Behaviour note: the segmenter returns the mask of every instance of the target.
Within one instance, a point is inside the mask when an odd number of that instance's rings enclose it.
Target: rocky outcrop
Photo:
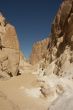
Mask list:
[[[59,9],[59,11],[58,11],[56,16],[55,17],[54,21],[53,21],[51,30],[51,34],[49,38],[47,38],[48,40],[45,39],[45,41],[41,41],[37,43],[33,46],[32,53],[30,58],[30,62],[33,64],[34,64],[39,61],[44,57],[42,56],[48,56],[49,62],[51,62],[60,56],[64,51],[67,45],[68,46],[69,46],[72,51],[73,49],[73,0],[64,0]],[[45,47],[48,47],[48,49],[45,49]]]
[[[70,46],[72,50],[73,48],[73,43],[72,39],[73,35],[73,28],[72,30],[73,26],[73,16],[72,18],[73,12],[73,0],[64,0],[61,6],[60,7],[58,12],[56,16],[52,25],[52,30],[51,28],[52,32],[52,42],[51,43],[52,47],[51,52],[52,50],[52,54],[53,56],[57,56],[58,58],[61,54],[62,53],[64,52],[66,46]],[[54,49],[52,48],[55,48],[56,52],[56,54],[54,55],[53,53]]]
[[[46,72],[45,73],[49,75],[49,74],[53,74],[58,76],[56,77],[63,77],[67,78],[71,80],[73,79],[73,67],[72,69],[73,65],[73,0],[64,0],[61,5],[58,12],[57,11],[57,15],[56,15],[52,25],[50,38],[47,39],[49,40],[42,41],[38,43],[37,43],[33,46],[33,50],[31,56],[31,63],[34,64],[37,62],[39,66],[40,65],[45,65],[45,62],[44,62],[40,64],[40,63],[38,62],[44,58],[48,61],[47,69],[46,71],[42,71],[44,70],[44,66],[42,66],[40,74],[45,75],[44,74],[44,73],[42,74],[42,72]],[[40,66],[37,67],[40,69]],[[44,47],[46,46],[47,48]]]
[[[47,58],[48,58],[48,46],[50,41],[49,38],[47,38],[43,40],[38,42],[33,45],[32,52],[30,58],[30,63],[34,65],[35,64],[42,60],[42,59]]]
[[[70,73],[68,72],[72,73],[72,68],[73,62],[72,64],[73,52],[73,39],[72,41],[73,33],[73,16],[72,18],[73,10],[73,0],[64,0],[59,9],[52,25],[51,39],[50,48],[51,46],[50,50],[48,47],[49,51],[49,55],[51,58],[51,62],[55,61],[56,59],[55,66],[56,64],[55,68],[56,69],[52,72],[58,75],[59,74],[64,75],[64,73]]]
[[[72,110],[73,108],[72,104],[73,100],[73,96],[72,94],[73,90],[72,86],[73,80],[73,0],[64,0],[61,5],[57,14],[52,25],[51,40],[51,44],[50,42],[51,47],[50,52],[49,50],[51,58],[51,62],[50,65],[47,67],[49,68],[49,66],[51,67],[52,67],[52,68],[50,72],[49,69],[48,70],[48,74],[54,74],[59,78],[61,79],[59,80],[64,82],[63,85],[64,83],[65,85],[65,80],[67,85],[68,86],[64,93],[58,96],[56,99],[49,108],[48,110]],[[53,64],[54,67],[53,68],[52,65]],[[68,82],[71,81],[70,83]],[[68,81],[66,81],[67,79]],[[60,83],[62,84],[62,82]],[[65,87],[64,88],[65,90]]]
[[[73,58],[73,28],[72,30],[73,26],[73,16],[72,18],[73,10],[73,0],[64,0],[61,5],[58,12],[57,11],[57,15],[56,15],[52,25],[50,37],[44,40],[40,42],[36,43],[33,47],[33,50],[31,56],[31,63],[34,64],[37,62],[37,64],[40,60],[45,59],[45,60],[42,65],[46,63],[47,60],[48,63],[49,73],[53,73],[59,76],[66,76],[67,73],[68,77],[71,73],[72,74]],[[51,66],[53,67],[51,72],[50,71]],[[42,46],[41,43],[41,42],[42,42]],[[46,45],[46,49],[45,47]],[[42,69],[44,69],[43,67]]]
[[[17,75],[19,63],[19,56],[20,58],[19,51],[19,45],[16,32],[14,27],[8,23],[6,21],[2,14],[0,14],[0,77],[5,78],[5,77],[9,77]]]

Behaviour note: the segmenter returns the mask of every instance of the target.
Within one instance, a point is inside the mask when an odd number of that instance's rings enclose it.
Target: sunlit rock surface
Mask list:
[[[4,63],[3,68],[5,73],[4,73],[0,72],[0,74],[8,75],[6,73],[7,72],[5,66],[6,64],[9,64],[7,69],[9,72],[13,72],[17,74],[16,70],[16,68],[21,75],[12,77],[11,79],[3,81],[0,80],[0,109],[3,110],[73,110],[73,29],[72,31],[73,23],[73,16],[72,18],[73,10],[73,0],[63,0],[63,1],[56,15],[52,25],[51,31],[50,38],[48,38],[35,44],[33,47],[29,63],[23,55],[19,50],[19,45],[17,42],[17,40],[14,40],[14,44],[13,41],[11,44],[9,41],[11,40],[6,40],[6,41],[10,43],[6,43],[4,38],[6,36],[3,36],[3,43],[1,42],[1,50],[0,62],[2,62]],[[14,36],[15,34],[10,25],[6,23],[4,26],[4,21],[0,29],[1,32],[5,33],[4,35],[8,36],[6,33],[6,25],[9,30],[7,33],[11,36],[11,35]],[[5,20],[5,19],[1,14],[1,18],[0,21]],[[19,54],[14,54],[14,53],[18,52],[19,51]],[[10,38],[13,39],[14,39],[14,37]],[[9,50],[12,49],[13,49],[13,51]],[[17,60],[18,58],[19,56],[19,60]],[[18,63],[15,62],[19,61],[18,62]],[[14,75],[16,74],[11,74]],[[12,31],[12,35],[11,33]],[[17,67],[16,65],[17,63]]]
[[[50,40],[49,38],[45,38],[44,40],[40,41],[39,41],[33,45],[32,52],[31,51],[30,59],[29,59],[31,64],[33,65],[36,64],[44,58],[47,58],[48,56],[48,47]]]
[[[16,32],[14,27],[8,23],[7,22],[3,16],[4,15],[0,14],[0,77],[3,78],[9,78],[9,77],[17,75],[19,62],[19,56],[20,58],[19,51],[19,45]]]

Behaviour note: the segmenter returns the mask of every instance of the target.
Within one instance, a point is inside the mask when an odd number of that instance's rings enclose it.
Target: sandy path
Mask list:
[[[48,106],[48,101],[46,104],[46,100],[45,100],[42,98],[38,98],[30,96],[25,93],[25,89],[28,89],[26,88],[30,89],[36,87],[37,87],[36,81],[36,77],[34,75],[30,74],[26,74],[24,75],[20,75],[22,76],[15,77],[9,80],[5,81],[0,81],[0,89],[1,93],[3,93],[6,97],[7,99],[5,100],[4,98],[0,97],[0,107],[6,106],[5,107],[5,109],[3,108],[0,109],[1,110],[47,110]],[[12,107],[12,103],[13,104],[15,108],[13,109]],[[3,101],[3,102],[1,101],[2,99]],[[8,108],[9,107],[10,107],[12,108]]]

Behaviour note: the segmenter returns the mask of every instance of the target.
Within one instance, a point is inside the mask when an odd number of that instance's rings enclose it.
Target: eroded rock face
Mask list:
[[[73,0],[64,0],[60,7],[58,12],[56,16],[52,25],[52,42],[51,46],[52,44],[52,49],[51,50],[53,54],[53,48],[56,48],[57,52],[56,50],[56,55],[54,55],[59,57],[61,54],[62,53],[64,52],[65,48],[67,45],[71,47],[72,50],[73,48],[73,16],[72,18],[73,12]]]
[[[72,102],[73,102],[73,98],[71,99],[73,91],[73,86],[72,88],[73,82],[73,0],[63,0],[63,1],[56,16],[52,25],[50,42],[48,44],[48,63],[50,59],[50,62],[45,69],[44,69],[43,65],[41,70],[39,65],[38,67],[39,69],[39,71],[37,71],[38,75],[38,79],[40,83],[41,82],[46,85],[48,85],[47,89],[45,86],[41,86],[41,93],[42,93],[44,97],[50,97],[49,93],[54,93],[50,95],[53,96],[53,100],[52,98],[49,99],[53,102],[51,107],[49,107],[49,110],[60,110],[58,109],[65,110],[63,109],[71,110],[73,109]],[[38,65],[44,64],[46,63],[44,61],[43,64],[38,62]],[[68,107],[65,105],[69,104],[69,106]],[[68,98],[67,100],[66,96],[67,94]],[[40,46],[39,48],[36,50],[39,50]],[[37,58],[36,56],[34,60]],[[43,47],[42,50],[44,50]],[[69,103],[70,102],[72,103]]]
[[[55,74],[56,72],[61,73],[61,71],[65,73],[66,73],[68,72],[63,70],[66,70],[63,68],[66,68],[67,71],[68,66],[71,67],[72,63],[70,59],[72,59],[73,57],[73,20],[72,16],[73,12],[73,0],[64,0],[61,5],[58,12],[57,13],[57,14],[52,25],[52,28],[51,37],[52,35],[51,40],[51,44],[50,55],[52,60],[51,61],[51,62],[55,60],[58,60],[56,61]],[[68,71],[72,71],[72,69],[68,69],[70,70]]]
[[[47,38],[34,44],[33,47],[32,52],[30,58],[30,63],[34,65],[35,64],[42,60],[44,58],[48,58],[48,49],[47,49],[50,41],[49,38]]]
[[[66,47],[66,46],[70,46],[71,50],[73,50],[73,0],[64,0],[61,5],[57,13],[57,15],[56,15],[52,25],[51,31],[51,35],[50,36],[52,37],[46,38],[51,40],[48,40],[45,39],[45,41],[43,41],[36,43],[33,47],[32,53],[30,58],[30,62],[33,64],[34,64],[39,61],[44,57],[42,56],[48,56],[49,61],[50,60],[49,62],[54,60],[58,58],[56,57],[59,57],[64,51]],[[44,49],[47,45],[48,49]],[[44,43],[41,43],[42,42]]]
[[[31,64],[35,64],[39,62],[40,60],[44,59],[48,61],[49,62],[48,67],[50,63],[51,67],[54,61],[55,62],[54,65],[53,70],[52,68],[52,73],[57,75],[58,76],[71,76],[72,78],[73,72],[72,74],[73,68],[72,70],[73,62],[73,16],[72,18],[73,14],[73,0],[64,0],[61,5],[59,9],[52,25],[51,34],[49,38],[39,42],[34,45],[33,48],[32,53],[30,59]],[[45,64],[45,61],[42,63]],[[50,72],[51,71],[47,72],[50,73]],[[44,69],[43,67],[42,69]]]
[[[16,32],[14,27],[8,23],[7,23],[5,19],[2,15],[1,13],[0,16],[0,77],[4,77],[3,78],[17,75],[19,63],[19,56],[20,58],[19,51],[19,45]]]

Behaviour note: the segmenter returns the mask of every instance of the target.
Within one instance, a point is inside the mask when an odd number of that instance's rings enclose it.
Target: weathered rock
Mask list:
[[[50,59],[50,63],[47,65],[46,69],[43,68],[44,70],[41,69],[39,65],[38,75],[39,73],[41,74],[36,76],[38,76],[38,81],[44,83],[46,86],[48,83],[48,87],[46,88],[43,86],[41,89],[41,93],[46,97],[50,97],[49,93],[51,94],[53,90],[53,95],[50,96],[53,96],[53,100],[52,97],[49,99],[47,99],[52,101],[50,102],[54,102],[49,110],[72,110],[73,108],[72,104],[73,102],[73,95],[70,93],[73,93],[73,86],[72,88],[73,82],[73,0],[63,0],[63,2],[59,9],[59,10],[55,18],[52,26],[51,39],[49,43],[48,44],[48,48],[47,50],[48,54],[47,54],[44,56],[48,55],[48,63]],[[42,47],[40,45],[39,48],[36,48],[36,53],[39,53],[38,49]],[[40,64],[38,59],[38,65],[44,64],[45,66],[45,62],[44,62]],[[39,57],[35,57],[34,60],[38,58]],[[43,47],[42,50],[44,50]],[[46,52],[46,51],[44,52],[45,54]],[[51,92],[49,91],[52,90]],[[68,107],[66,106],[69,105]],[[45,76],[44,74],[45,72]],[[34,52],[35,54],[35,51]],[[66,97],[67,96],[69,97]]]
[[[0,16],[0,77],[4,77],[4,73],[6,77],[6,73],[8,76],[12,76],[17,75],[19,63],[19,56],[20,58],[19,49],[19,45],[16,32],[14,27],[8,23],[7,23],[5,19],[2,15],[1,13]],[[2,74],[3,72],[3,76]]]
[[[49,38],[48,38],[46,39],[45,39],[34,44],[33,47],[32,52],[30,58],[30,63],[34,65],[35,64],[42,60],[42,59],[46,58],[47,60],[48,56],[48,48],[47,50],[50,40],[49,42]]]
[[[73,0],[64,0],[61,5],[57,14],[54,20],[52,27],[52,32],[51,37],[52,35],[51,45],[51,49],[50,56],[52,57],[52,61],[54,60],[58,60],[56,61],[57,63],[55,67],[55,72],[56,74],[60,73],[58,74],[62,73],[65,74],[63,73],[68,73],[70,71],[71,74],[72,72],[72,63],[69,62],[72,61],[73,51]]]

